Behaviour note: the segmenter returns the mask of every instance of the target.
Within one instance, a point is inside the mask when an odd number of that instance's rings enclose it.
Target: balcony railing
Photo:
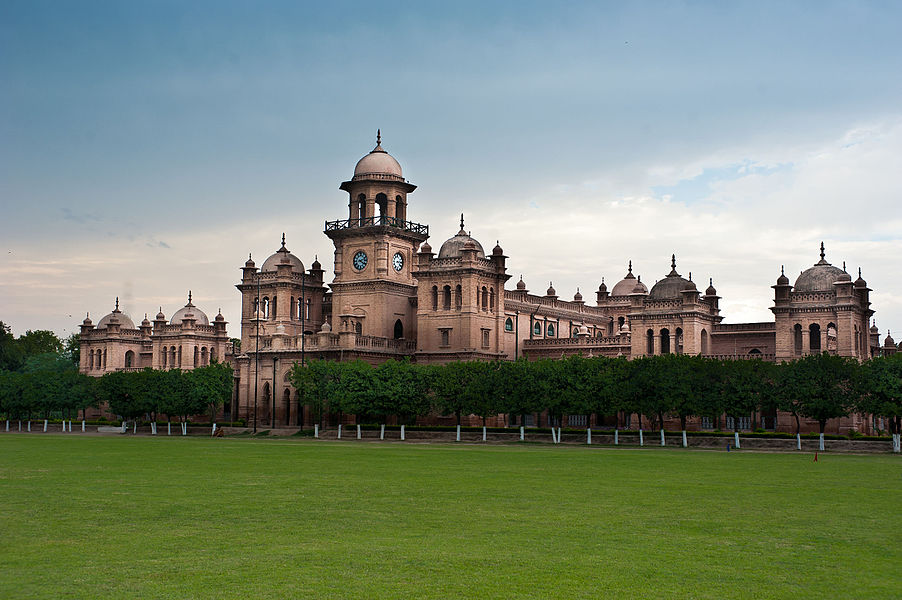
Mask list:
[[[417,234],[429,236],[429,226],[393,217],[385,216],[375,216],[353,219],[330,221],[325,222],[325,232],[357,228],[380,226],[384,226],[393,227]]]

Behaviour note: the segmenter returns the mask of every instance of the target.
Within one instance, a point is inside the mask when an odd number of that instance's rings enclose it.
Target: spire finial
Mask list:
[[[859,267],[858,270],[858,275],[860,279],[862,275],[861,267]]]
[[[628,265],[628,274],[632,274],[632,262],[630,258]]]
[[[689,278],[688,276],[689,281],[692,281],[692,274],[690,270],[689,274]]]
[[[148,315],[145,311],[145,315],[144,317],[146,321]]]
[[[89,312],[86,312],[86,319],[89,319]]]
[[[159,310],[158,312],[162,313],[162,308],[160,305]]]
[[[846,262],[844,259],[843,264],[843,272],[846,272]]]
[[[605,279],[603,275],[602,280],[602,284],[604,284],[605,283]]]
[[[119,309],[119,300],[118,295],[115,300],[115,310],[118,311]]]
[[[675,270],[676,265],[675,258],[675,254],[672,254],[672,269]]]
[[[825,258],[825,249],[823,241],[821,241],[820,248],[820,256],[821,260],[824,260]]]
[[[465,214],[461,213],[460,222],[460,227],[463,232],[464,229],[464,215]]]
[[[377,146],[381,144],[381,129],[377,129]]]
[[[286,239],[285,234],[283,231],[282,236],[281,245],[282,249],[285,249],[286,245]]]
[[[252,253],[249,252],[249,256],[248,260],[251,261],[252,261]]]
[[[781,276],[785,276],[784,265],[781,265]]]
[[[713,278],[711,277],[709,277],[709,285],[713,286]]]

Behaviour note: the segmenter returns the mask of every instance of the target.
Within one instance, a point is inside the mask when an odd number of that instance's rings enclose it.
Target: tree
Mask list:
[[[304,365],[297,363],[293,366],[289,376],[290,381],[297,391],[303,405],[310,406],[314,420],[322,424],[331,400],[336,399],[340,393],[339,385],[341,378],[342,368],[341,364],[334,361],[322,360],[309,361]]]
[[[890,431],[894,437],[894,451],[900,452],[899,436],[902,432],[902,354],[873,358],[862,365],[860,372],[860,388],[862,393],[858,400],[857,407],[859,411],[887,418],[890,426]]]
[[[854,359],[825,353],[806,356],[787,365],[791,376],[790,384],[796,388],[798,394],[799,412],[802,416],[814,419],[818,422],[820,435],[820,449],[823,449],[823,436],[827,420],[847,416],[858,401],[856,371],[858,364]]]
[[[20,369],[24,363],[25,357],[25,353],[12,334],[10,326],[0,321],[0,370],[5,371],[14,371]]]
[[[136,378],[132,377],[133,373],[117,371],[105,374],[99,379],[98,388],[98,398],[106,404],[110,412],[121,417],[123,421],[135,418],[143,413],[142,408],[135,399],[135,390]]]
[[[209,407],[212,423],[218,410],[223,404],[231,399],[233,375],[233,370],[230,364],[215,362],[188,372],[189,392],[192,402],[193,411],[189,414],[202,414]]]
[[[80,333],[73,333],[63,341],[63,348],[60,354],[73,365],[78,368],[80,361]]]
[[[26,357],[40,354],[49,353],[59,354],[63,349],[63,343],[54,332],[47,330],[27,330],[25,334],[20,336],[16,341],[17,345],[21,348]]]

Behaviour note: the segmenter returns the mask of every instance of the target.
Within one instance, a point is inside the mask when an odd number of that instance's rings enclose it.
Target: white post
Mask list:
[[[823,451],[825,450],[824,443],[824,434],[820,432],[819,437],[819,451]]]
[[[461,427],[462,426],[458,425],[456,427],[456,441],[459,442],[461,441]]]
[[[591,432],[591,428],[587,428],[587,445],[591,445],[592,443]]]
[[[125,420],[123,420],[121,426],[121,433],[123,433],[123,434],[127,432],[127,424]]]
[[[614,436],[614,445],[619,445],[618,434],[619,434],[619,430],[617,429],[615,429]]]
[[[735,446],[736,450],[741,448],[740,444],[739,433],[735,431],[734,432],[734,438]]]
[[[380,440],[384,440],[384,434],[385,426],[383,423],[380,427]]]
[[[47,431],[48,421],[47,419],[44,419],[43,430],[43,432],[45,432]]]
[[[30,432],[31,432],[31,420],[29,419],[27,423],[27,431]]]
[[[558,440],[558,443],[561,443],[562,437],[561,432],[562,434],[562,429],[560,426],[557,428],[558,432],[557,436]]]
[[[665,433],[663,429],[661,429],[660,432],[661,441],[661,445],[662,447],[665,446]]]
[[[85,420],[82,420],[82,432],[85,432],[85,428],[86,424]]]
[[[801,450],[801,440],[800,435],[798,432],[796,436],[797,444],[797,450]]]
[[[486,434],[486,426],[483,426],[482,431],[482,441],[485,442],[486,442],[487,435]]]
[[[895,434],[895,452],[898,453],[902,452],[902,434]]]
[[[9,421],[7,418],[6,423],[6,432],[10,431],[9,430]]]
[[[337,439],[341,439],[342,430],[342,426],[343,425],[339,424],[338,425]]]
[[[215,436],[216,430],[217,428],[216,423],[213,423],[212,429],[211,436]]]
[[[18,423],[18,431],[21,432],[22,428],[21,420],[19,420]]]
[[[401,441],[404,441],[405,439],[405,425],[402,424],[401,427],[400,437]]]
[[[314,436],[315,438],[319,438],[319,426],[320,425],[316,424],[314,426]]]
[[[133,427],[133,434],[136,434],[137,428],[137,418],[134,422]]]
[[[171,421],[167,421],[167,435],[171,435]]]
[[[525,428],[526,427],[522,426],[520,428],[520,441],[524,441],[525,433]]]
[[[357,438],[358,440],[361,439],[361,427],[358,423],[357,425]]]
[[[639,433],[640,447],[645,445],[644,444],[643,431],[642,429],[639,429]]]
[[[182,426],[183,436],[187,436],[187,421],[186,421],[182,423]]]
[[[682,445],[684,448],[688,446],[687,441],[687,437],[686,432],[684,429],[682,432]]]

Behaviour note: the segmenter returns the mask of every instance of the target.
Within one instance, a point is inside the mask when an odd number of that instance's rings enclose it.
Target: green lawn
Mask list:
[[[902,576],[902,460],[892,456],[821,455],[815,464],[811,455],[708,451],[527,446],[421,445],[397,443],[320,442],[299,439],[100,437],[0,434],[0,597],[90,598],[289,597],[344,598],[554,598],[649,597],[696,598],[901,597]]]

